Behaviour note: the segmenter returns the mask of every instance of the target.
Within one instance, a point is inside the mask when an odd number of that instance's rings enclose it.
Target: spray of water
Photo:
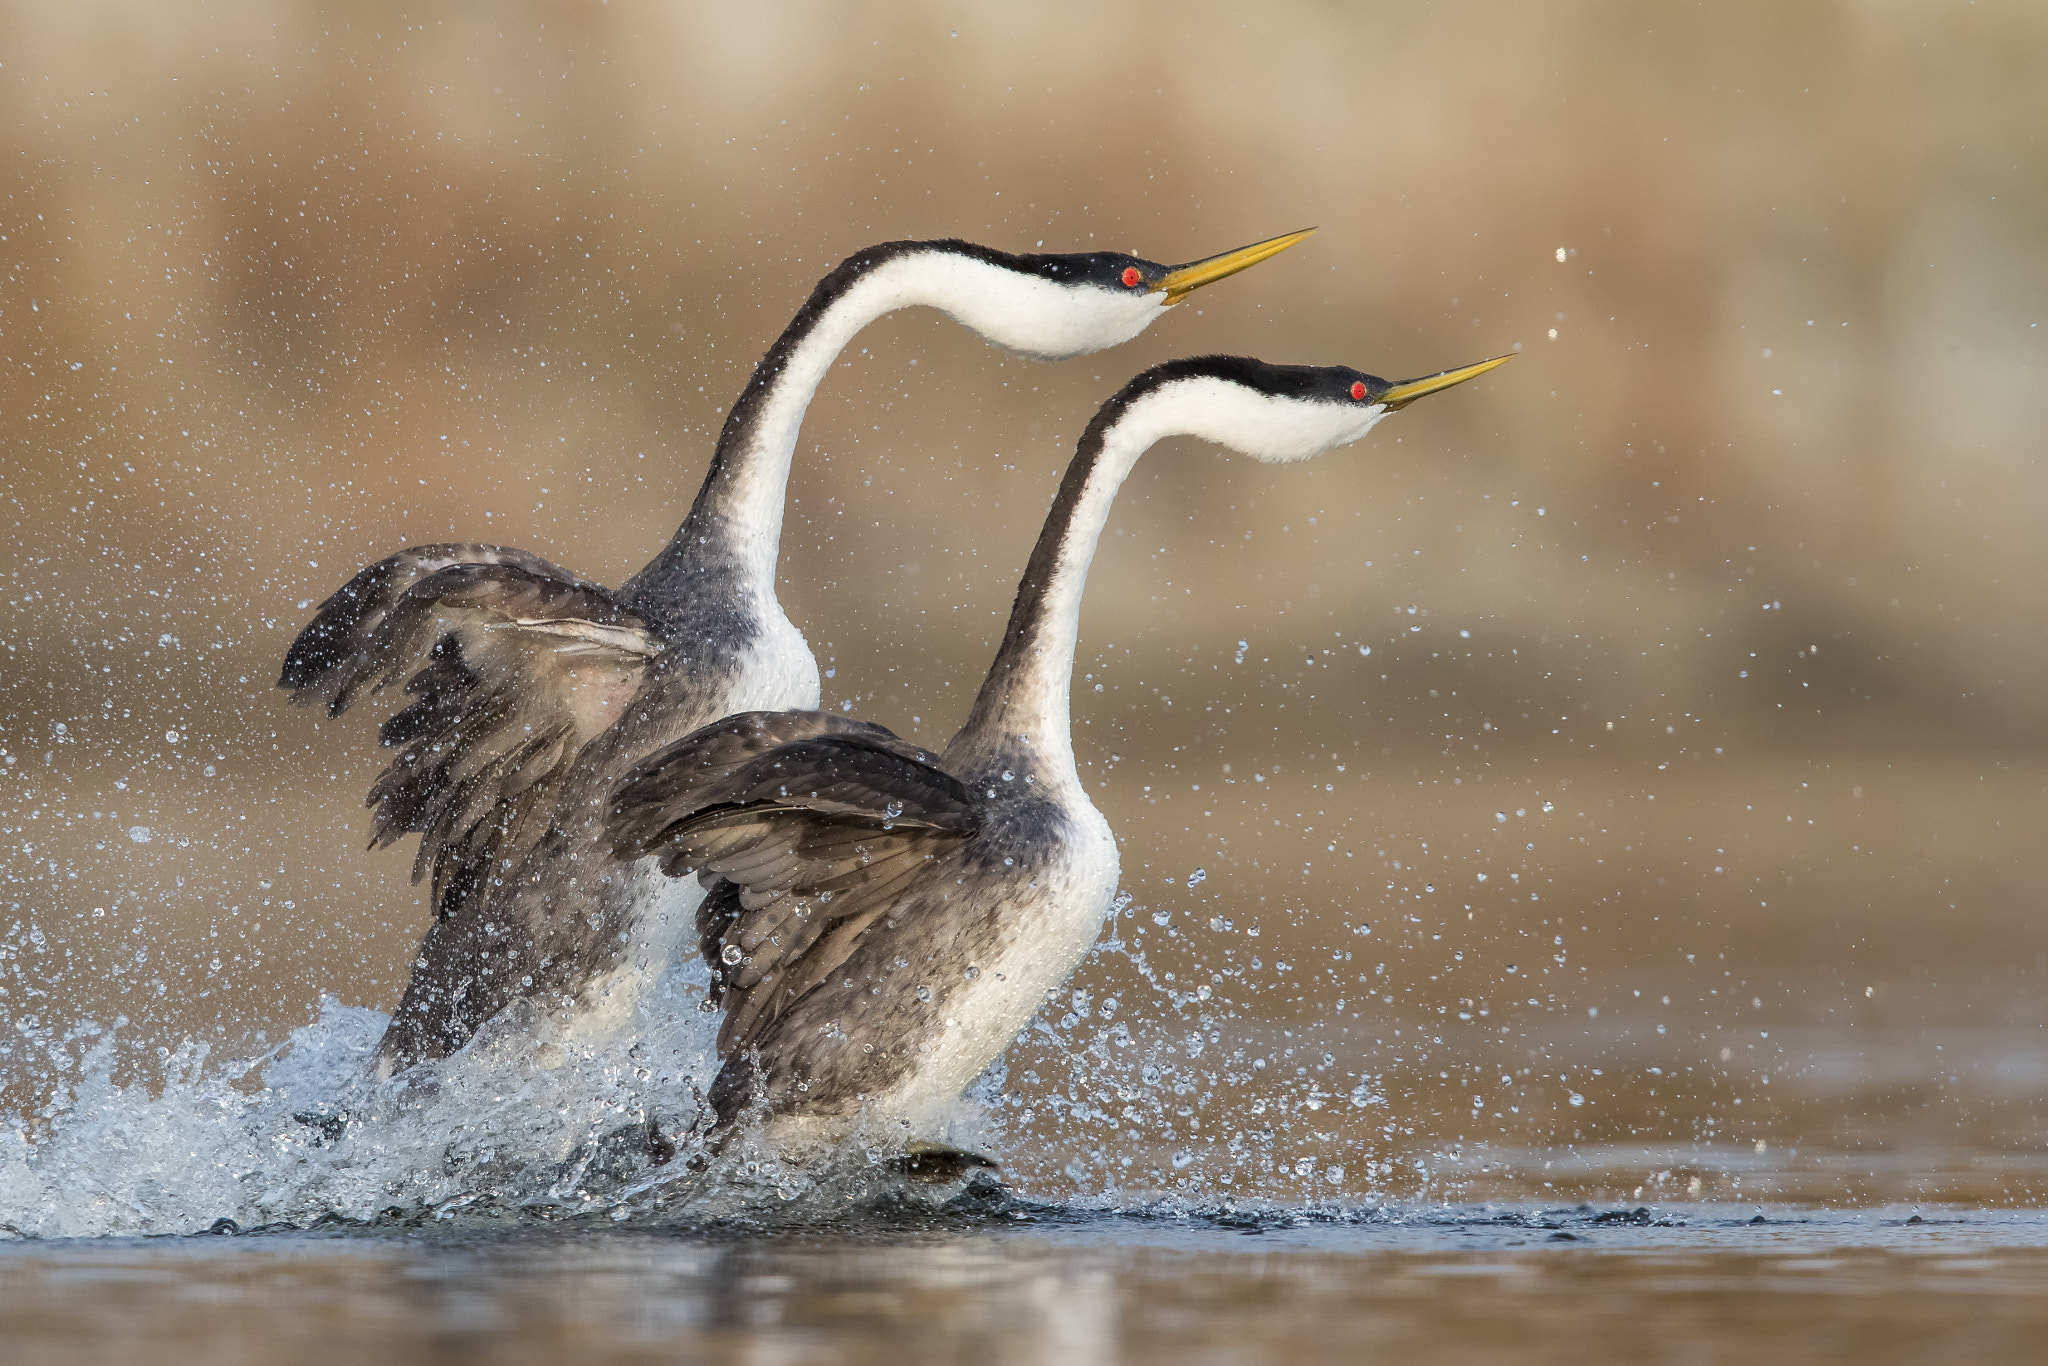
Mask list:
[[[36,1130],[19,1123],[0,1133],[0,1224],[25,1237],[189,1232],[229,1218],[241,1227],[312,1223],[325,1216],[365,1221],[383,1214],[519,1208],[577,1213],[602,1208],[697,1124],[698,1094],[713,1072],[712,1017],[695,1008],[702,989],[680,972],[654,994],[638,1035],[609,1049],[585,1047],[546,1018],[502,1018],[459,1055],[377,1082],[369,1065],[386,1016],[325,999],[318,1017],[263,1057],[220,1061],[202,1044],[186,1043],[168,1058],[160,1090],[120,1081],[121,1041],[112,1030],[100,1035],[80,1060],[67,1104]]]
[[[902,1179],[900,1156],[868,1134],[827,1150],[779,1151],[752,1133],[707,1154],[702,1092],[715,1072],[715,1014],[703,1010],[703,968],[678,968],[650,998],[636,1029],[600,1046],[580,1041],[544,1015],[498,1019],[460,1054],[378,1081],[370,1065],[387,1017],[325,997],[317,1018],[257,1058],[220,1058],[205,1044],[187,1041],[163,1060],[160,1086],[124,1079],[122,1031],[73,1031],[87,1042],[62,1101],[35,1125],[19,1119],[0,1132],[0,1228],[26,1238],[189,1233],[229,1220],[240,1229],[340,1220],[460,1220],[528,1216],[702,1222],[737,1217],[832,1218],[878,1199],[940,1202],[960,1195],[962,1182],[925,1187]],[[1144,950],[1116,932],[1130,898],[1095,954],[1146,984],[1155,999],[1138,1009],[1076,989],[1023,1040],[1033,1083],[1018,1094],[1004,1062],[982,1079],[938,1138],[955,1147],[998,1155],[1015,1190],[1051,1192],[1079,1209],[1168,1200],[1192,1210],[1235,1204],[1284,1187],[1338,1195],[1376,1170],[1369,1152],[1342,1161],[1317,1159],[1307,1172],[1273,1141],[1281,1116],[1383,1105],[1369,1077],[1333,1091],[1320,1073],[1273,1082],[1260,1049],[1236,1038],[1223,1047],[1196,994],[1163,981]],[[1250,1109],[1273,1123],[1201,1129],[1201,1112],[1245,1086],[1260,1092]],[[1047,1087],[1036,1069],[1057,1071]]]

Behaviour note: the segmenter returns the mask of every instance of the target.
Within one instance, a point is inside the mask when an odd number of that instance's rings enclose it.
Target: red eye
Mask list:
[[[1136,267],[1127,267],[1121,276],[1122,282],[1126,287],[1135,287],[1140,283],[1141,275]]]
[[[1363,381],[1354,382],[1349,393],[1354,400],[1362,400],[1366,397],[1367,389]]]

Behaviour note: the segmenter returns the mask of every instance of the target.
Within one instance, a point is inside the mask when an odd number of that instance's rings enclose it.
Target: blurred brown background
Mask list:
[[[1003,358],[930,313],[897,314],[864,333],[812,406],[792,485],[782,595],[831,671],[827,699],[936,742],[964,713],[1072,438],[1118,382],[1160,358],[1219,349],[1410,376],[1520,348],[1514,365],[1393,418],[1363,445],[1297,469],[1161,448],[1126,487],[1091,585],[1076,691],[1078,749],[1123,844],[1133,950],[1086,967],[1087,1018],[1047,1021],[1079,1048],[1115,996],[1123,1059],[1202,1035],[1242,1079],[1156,1100],[1142,1127],[1063,1117],[1049,1139],[1135,1181],[1169,1149],[1250,1132],[1254,1179],[1343,1148],[1409,1170],[1427,1153],[1721,1145],[1720,1181],[1756,1151],[1953,1153],[1961,1192],[2024,1196],[2048,1161],[2048,917],[2044,421],[2048,348],[2048,12],[2035,4],[1105,5],[605,5],[16,5],[0,18],[0,953],[0,1069],[13,1105],[47,1090],[45,1047],[89,1018],[147,1045],[214,1036],[235,1048],[309,1018],[322,992],[388,1009],[425,916],[401,853],[363,853],[376,709],[330,725],[269,686],[308,610],[362,564],[412,542],[468,538],[522,546],[616,584],[660,545],[693,495],[725,405],[819,274],[867,242],[956,234],[1010,249],[1116,247],[1175,262],[1311,223],[1311,242],[1175,312],[1130,347],[1056,367]],[[1015,1092],[1046,1097],[1071,1069],[1051,1042],[1016,1051]],[[1316,1106],[1365,1073],[1390,1104]]]

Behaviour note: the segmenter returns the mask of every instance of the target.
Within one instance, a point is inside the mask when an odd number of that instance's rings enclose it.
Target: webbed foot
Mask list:
[[[1000,1182],[1000,1166],[996,1161],[983,1155],[944,1145],[913,1140],[901,1156],[893,1159],[890,1165],[908,1180],[935,1185],[971,1178],[986,1173],[986,1178]]]

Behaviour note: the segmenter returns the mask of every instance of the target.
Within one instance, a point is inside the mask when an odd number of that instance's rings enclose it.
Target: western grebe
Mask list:
[[[725,1012],[718,1043],[724,1062],[707,1096],[723,1133],[756,1102],[786,1121],[789,1135],[876,1118],[913,1135],[939,1117],[1021,1030],[1094,942],[1117,887],[1118,855],[1109,826],[1082,790],[1071,745],[1069,694],[1083,584],[1114,495],[1140,455],[1165,436],[1193,435],[1270,462],[1297,461],[1361,438],[1389,411],[1488,371],[1507,357],[1397,384],[1349,369],[1275,366],[1247,358],[1213,357],[1167,363],[1140,374],[1102,407],[1082,436],[1025,571],[999,651],[964,726],[941,753],[926,751],[879,726],[816,711],[759,712],[725,718],[645,759],[614,794],[612,838],[622,858],[656,855],[672,877],[693,869],[710,889],[698,912],[700,943]]]
[[[814,656],[775,598],[775,574],[788,474],[803,413],[832,362],[865,324],[905,306],[933,306],[996,345],[1039,360],[1079,356],[1130,340],[1188,292],[1269,258],[1308,235],[1301,231],[1175,268],[1116,253],[1013,255],[961,241],[893,242],[859,251],[826,276],[756,369],[724,425],[707,476],[687,518],[665,549],[617,591],[523,551],[470,543],[413,547],[365,568],[323,604],[289,650],[279,681],[301,705],[320,698],[337,717],[359,696],[402,681],[414,701],[382,724],[381,741],[400,752],[370,789],[374,847],[420,833],[414,880],[431,870],[432,922],[377,1054],[382,1074],[453,1052],[515,999],[568,1012],[598,1034],[627,1025],[640,994],[686,942],[695,899],[651,874],[603,877],[611,856],[602,843],[602,799],[639,757],[720,717],[741,710],[815,707],[820,691]]]

